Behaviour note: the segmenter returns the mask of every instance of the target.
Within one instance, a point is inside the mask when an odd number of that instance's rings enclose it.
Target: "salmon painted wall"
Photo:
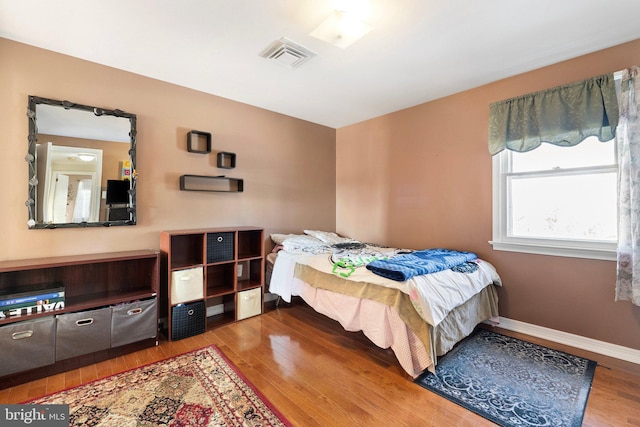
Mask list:
[[[496,101],[618,70],[640,63],[640,39],[632,42],[543,68],[381,117],[339,129],[337,133],[337,179],[336,223],[338,233],[362,240],[409,248],[447,247],[474,251],[495,265],[504,282],[500,295],[500,312],[504,317],[640,350],[640,309],[627,302],[614,302],[615,262],[494,251],[488,242],[492,237],[492,165],[487,146],[489,104]]]
[[[159,249],[159,232],[163,230],[248,225],[264,227],[267,235],[274,232],[293,232],[308,228],[332,230],[335,226],[335,130],[255,107],[0,38],[0,191],[2,207],[0,211],[0,260],[152,248]],[[113,109],[117,108],[137,115],[138,145],[138,225],[128,227],[40,230],[28,230],[26,209],[28,171],[26,162],[28,125],[26,114],[28,94]],[[226,175],[244,179],[244,193],[212,193],[179,191],[179,178],[181,174]],[[215,152],[208,155],[189,153],[186,148],[186,134],[190,129],[213,133],[213,151],[229,151],[237,154],[237,166],[234,170],[217,169]]]

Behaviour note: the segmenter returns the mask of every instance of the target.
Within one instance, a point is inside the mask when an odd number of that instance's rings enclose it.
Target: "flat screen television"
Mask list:
[[[129,204],[129,198],[130,180],[107,180],[106,195],[106,205],[121,204]]]

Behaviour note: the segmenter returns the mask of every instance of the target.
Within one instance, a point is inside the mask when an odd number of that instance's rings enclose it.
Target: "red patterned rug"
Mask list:
[[[214,345],[137,368],[102,379],[26,402],[32,404],[68,404],[71,426],[282,426],[292,426]]]

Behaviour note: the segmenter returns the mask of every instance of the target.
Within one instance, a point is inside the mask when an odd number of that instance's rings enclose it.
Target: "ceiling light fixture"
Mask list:
[[[96,160],[96,156],[92,154],[88,153],[77,153],[77,154],[69,158],[70,159],[76,159],[81,161],[88,162]]]
[[[337,4],[335,10],[317,27],[309,34],[312,36],[341,48],[346,48],[357,41],[374,28],[364,22],[370,12],[369,3],[365,0],[344,0]]]

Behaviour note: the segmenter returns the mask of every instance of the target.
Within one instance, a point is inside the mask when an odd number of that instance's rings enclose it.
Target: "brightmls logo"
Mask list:
[[[69,427],[69,405],[0,405],[0,426],[35,426],[58,427]]]

